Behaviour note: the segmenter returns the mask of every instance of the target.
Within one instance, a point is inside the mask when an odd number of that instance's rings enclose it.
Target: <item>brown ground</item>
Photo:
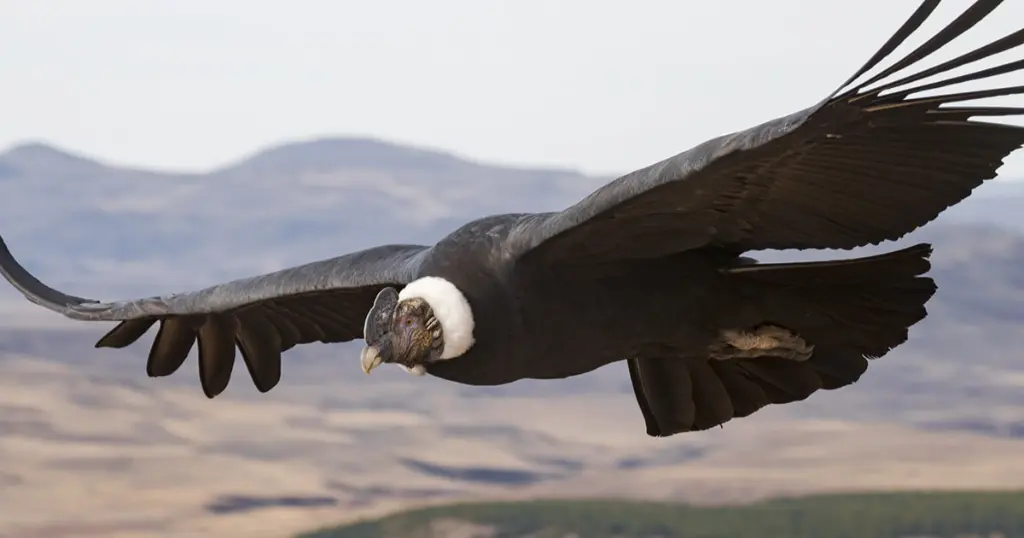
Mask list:
[[[552,495],[639,496],[709,502],[751,499],[767,495],[828,490],[915,488],[1024,488],[1024,442],[959,433],[925,432],[888,424],[792,420],[775,408],[714,431],[659,440],[642,435],[633,401],[625,396],[578,396],[562,398],[475,398],[470,402],[443,391],[414,401],[409,409],[348,409],[282,401],[270,394],[255,398],[224,396],[210,402],[198,390],[172,387],[143,379],[134,385],[81,376],[54,362],[22,357],[0,363],[0,537],[104,536],[110,538],[200,536],[282,537],[298,531],[433,500]],[[205,505],[224,495],[323,497],[336,500],[334,505],[309,508],[266,508],[220,515]],[[454,479],[429,467],[489,468],[538,481],[520,486],[485,481],[481,471],[468,471],[476,481]]]

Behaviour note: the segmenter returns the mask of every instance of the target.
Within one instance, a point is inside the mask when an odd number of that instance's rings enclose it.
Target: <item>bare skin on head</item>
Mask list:
[[[383,362],[394,363],[402,366],[414,373],[426,363],[440,358],[444,345],[443,330],[430,305],[423,298],[413,298],[400,301],[395,308],[390,329],[385,336],[386,342],[379,342],[365,348],[361,358],[362,368],[368,374]]]
[[[363,330],[367,345],[361,353],[361,367],[367,374],[383,363],[393,363],[416,375],[425,375],[427,363],[458,357],[465,353],[473,344],[473,316],[467,300],[452,283],[437,277],[425,277],[409,284],[399,293],[392,288],[381,290],[368,316]]]

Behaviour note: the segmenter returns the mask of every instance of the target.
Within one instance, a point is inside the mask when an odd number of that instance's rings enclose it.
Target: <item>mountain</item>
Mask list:
[[[443,153],[362,139],[326,139],[268,149],[238,163],[203,174],[178,174],[117,168],[37,144],[17,147],[0,156],[0,198],[3,204],[0,226],[11,248],[45,279],[95,294],[130,294],[197,286],[295,264],[385,242],[431,242],[469,218],[496,212],[559,209],[601,182],[570,170],[505,168],[472,162]]]

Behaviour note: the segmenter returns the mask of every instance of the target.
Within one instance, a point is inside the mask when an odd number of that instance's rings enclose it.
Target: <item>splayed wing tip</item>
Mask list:
[[[1005,74],[1020,69],[1020,61],[1013,61],[978,71],[913,87],[905,87],[911,84],[932,77],[949,73],[955,69],[969,65],[1024,45],[1024,27],[987,44],[930,67],[911,74],[905,72],[955,41],[993,13],[1004,0],[976,0],[956,18],[912,51],[896,60],[893,64],[865,80],[852,84],[858,79],[877,66],[917,31],[938,5],[939,0],[926,0],[918,9],[876,54],[859,70],[833,93],[830,99],[835,98],[842,94],[851,97],[878,99],[883,92],[895,92],[883,99],[901,100],[912,94]],[[1001,88],[1002,92],[1013,92],[1013,88]]]

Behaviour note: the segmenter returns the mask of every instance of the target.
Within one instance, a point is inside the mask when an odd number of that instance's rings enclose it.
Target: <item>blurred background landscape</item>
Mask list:
[[[143,360],[150,340],[124,350],[97,350],[91,347],[107,326],[72,322],[33,306],[6,285],[0,291],[0,536],[281,536],[415,506],[467,500],[509,500],[542,497],[607,497],[717,504],[822,492],[940,489],[1024,490],[1024,349],[1019,336],[1024,317],[1024,181],[996,180],[938,220],[897,243],[934,242],[933,272],[940,289],[907,345],[875,362],[858,384],[726,424],[722,429],[655,440],[646,436],[624,363],[558,382],[525,381],[494,388],[465,387],[385,369],[368,378],[357,367],[358,343],[302,346],[287,353],[281,385],[260,396],[240,370],[223,396],[208,401],[199,389],[194,357],[174,377],[146,379]],[[232,165],[203,174],[171,174],[110,166],[64,149],[31,142],[0,153],[0,227],[13,253],[45,282],[75,294],[106,299],[180,291],[388,242],[432,242],[465,220],[495,212],[552,210],[567,206],[610,178],[557,169],[512,168],[480,163],[441,151],[360,138],[323,138],[270,147]],[[759,253],[762,260],[859,255],[868,249],[844,253]]]

